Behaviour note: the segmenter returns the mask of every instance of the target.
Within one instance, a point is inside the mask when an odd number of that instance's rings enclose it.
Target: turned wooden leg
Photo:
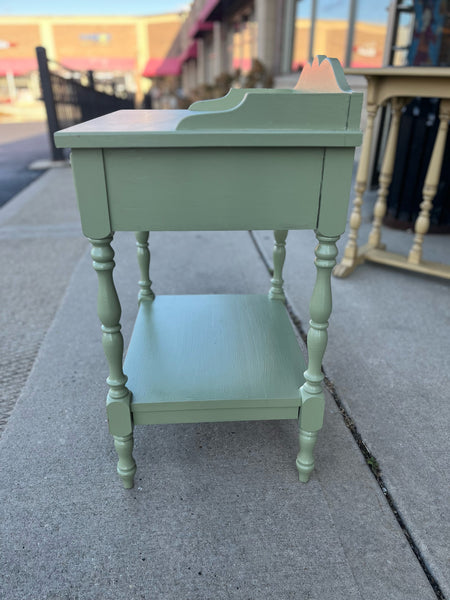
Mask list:
[[[325,402],[322,386],[323,374],[321,366],[327,343],[327,327],[332,308],[331,285],[331,273],[336,261],[337,252],[336,243],[340,236],[329,237],[316,233],[319,243],[315,251],[316,256],[315,263],[317,271],[316,280],[310,304],[310,326],[307,337],[308,359],[308,366],[304,374],[305,382],[300,389],[301,399],[301,406],[299,416],[299,434],[300,450],[296,461],[300,481],[307,482],[314,467],[313,451],[318,432],[322,428]]]
[[[380,174],[379,179],[379,188],[376,203],[374,209],[374,216],[372,229],[369,235],[368,245],[373,248],[384,248],[385,246],[381,244],[381,229],[382,221],[386,213],[387,205],[386,201],[393,173],[399,130],[401,111],[407,100],[403,98],[394,98],[391,102],[392,115],[387,142]]]
[[[94,268],[98,276],[98,297],[97,308],[99,317],[102,324],[102,344],[109,368],[109,374],[107,381],[109,388],[107,399],[107,413],[110,433],[114,436],[115,445],[119,458],[117,470],[126,488],[132,488],[136,466],[132,455],[133,441],[133,425],[130,407],[131,395],[126,386],[127,378],[122,369],[123,357],[123,340],[120,323],[121,307],[113,279],[114,259],[114,251],[111,246],[112,236],[100,240],[90,239],[92,246],[91,254]]]
[[[313,451],[317,439],[318,433],[317,431],[313,432],[304,431],[299,426],[299,438],[300,450],[296,460],[296,464],[299,475],[299,481],[306,483],[309,479],[311,473],[314,467]]]
[[[448,129],[448,123],[450,116],[450,101],[441,100],[439,115],[440,122],[437,136],[434,145],[432,154],[426,176],[423,191],[423,201],[420,206],[421,210],[415,224],[415,235],[412,247],[408,257],[408,262],[415,264],[420,264],[422,257],[424,236],[428,231],[430,223],[430,213],[439,182],[446,142]]]
[[[286,248],[285,248],[288,231],[284,230],[274,230],[275,243],[273,253],[273,276],[271,280],[271,287],[269,293],[269,298],[278,300],[285,301],[285,295],[283,289],[283,283],[282,272],[285,260],[286,252]]]
[[[150,253],[148,244],[149,234],[148,230],[135,233],[137,250],[137,258],[141,277],[139,281],[139,285],[140,289],[138,297],[139,304],[143,300],[153,300],[155,296],[151,288],[152,282],[149,277],[150,259]]]
[[[369,166],[370,153],[372,142],[374,121],[377,111],[377,105],[371,102],[367,107],[367,122],[356,178],[355,191],[356,195],[353,203],[353,207],[350,219],[350,226],[349,237],[342,261],[334,269],[333,274],[337,277],[346,277],[354,270],[358,263],[358,249],[357,242],[358,234],[361,223],[361,209],[363,202],[363,196],[367,186]]]
[[[118,459],[117,471],[123,482],[124,487],[128,489],[132,488],[134,484],[134,477],[136,470],[136,465],[132,455],[133,447],[133,435],[131,434],[125,436],[120,436],[114,435],[114,444],[119,460]]]

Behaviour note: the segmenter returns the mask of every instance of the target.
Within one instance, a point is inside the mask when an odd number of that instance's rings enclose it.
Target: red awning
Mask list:
[[[31,71],[35,71],[38,69],[37,62],[36,58],[0,58],[0,76],[4,76],[8,73],[11,73],[15,76],[20,76],[30,72]]]
[[[197,58],[197,42],[194,40],[182,54],[180,58],[181,59],[181,63],[183,63],[189,60],[189,59],[193,59]]]
[[[192,39],[199,36],[203,33],[207,32],[212,31],[213,27],[213,23],[211,22],[206,22],[202,20],[199,19],[195,24],[189,31],[189,35]]]
[[[181,74],[181,66],[182,62],[181,57],[152,58],[148,61],[142,74],[143,76],[151,78],[169,76],[177,76]]]
[[[85,58],[69,57],[64,57],[57,60],[67,68],[78,71],[85,71],[89,70],[98,71],[133,71],[135,68],[135,59],[131,58],[111,57],[89,57]]]
[[[199,37],[203,33],[211,31],[213,28],[213,23],[208,21],[210,15],[214,9],[220,2],[220,0],[206,0],[206,1],[201,11],[199,12],[198,17],[193,27],[189,31],[189,36],[192,38]]]

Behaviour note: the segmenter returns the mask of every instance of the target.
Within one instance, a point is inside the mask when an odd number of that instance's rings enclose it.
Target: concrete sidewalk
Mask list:
[[[327,392],[326,421],[317,446],[315,473],[307,485],[298,484],[295,466],[297,447],[296,423],[287,421],[136,427],[137,487],[124,491],[115,474],[116,459],[104,412],[106,366],[95,309],[96,281],[85,241],[81,238],[70,169],[49,171],[0,211],[0,243],[2,247],[2,327],[8,339],[0,351],[12,380],[6,401],[20,395],[0,439],[1,497],[0,597],[7,599],[226,599],[422,600],[437,598],[423,569],[348,427],[334,398]],[[443,592],[449,594],[448,519],[449,476],[446,468],[448,408],[448,339],[443,325],[449,321],[448,283],[369,265],[360,267],[349,280],[334,280],[334,311],[324,367],[340,402],[381,468],[382,479],[421,557]],[[156,233],[151,235],[152,273],[155,293],[265,293],[270,277],[259,252],[270,255],[272,241],[269,233]],[[289,233],[285,280],[291,305],[306,329],[308,304],[314,277],[313,256],[314,240],[307,232]],[[118,259],[115,277],[123,309],[123,334],[128,341],[135,315],[138,274],[133,235],[120,234],[115,243]],[[429,238],[433,254],[445,262],[449,238]],[[407,233],[389,232],[387,243],[405,245]]]

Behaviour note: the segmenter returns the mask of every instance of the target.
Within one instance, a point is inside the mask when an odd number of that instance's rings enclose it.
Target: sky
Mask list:
[[[190,2],[181,0],[129,0],[125,2],[121,0],[73,0],[0,0],[0,15],[97,15],[101,14],[108,15],[150,15],[177,12],[189,9]]]
[[[187,0],[126,0],[79,0],[75,1],[69,0],[0,0],[0,15],[140,15],[152,15],[190,10],[189,9],[191,2]],[[389,0],[357,0],[358,8],[358,19],[368,22],[386,23]],[[317,0],[317,19],[347,19],[350,0]],[[309,17],[311,13],[311,0],[301,0],[297,6],[297,16]]]

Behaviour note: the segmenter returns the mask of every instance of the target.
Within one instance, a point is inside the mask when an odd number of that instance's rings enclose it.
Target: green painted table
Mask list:
[[[224,98],[195,103],[187,110],[121,111],[57,132],[55,138],[57,146],[72,148],[72,164],[83,230],[92,243],[93,264],[99,279],[98,312],[102,325],[104,351],[109,365],[107,415],[119,459],[117,470],[126,488],[132,488],[136,466],[132,454],[134,425],[144,424],[299,418],[300,450],[296,460],[300,481],[307,481],[314,465],[313,448],[323,420],[324,403],[321,364],[327,341],[327,327],[331,309],[330,273],[335,264],[336,242],[345,228],[354,150],[361,140],[359,125],[362,96],[349,90],[338,60],[318,57],[304,69],[295,90],[233,89]],[[275,230],[274,271],[268,295],[207,295],[154,297],[149,276],[150,257],[148,239],[150,230],[244,230],[269,229]],[[318,241],[316,255],[317,278],[310,305],[311,322],[308,337],[308,366],[304,364],[285,306],[282,273],[288,229],[315,229]],[[124,364],[120,321],[121,307],[113,280],[114,252],[110,245],[115,231],[136,231],[138,261],[141,272],[138,317]]]

